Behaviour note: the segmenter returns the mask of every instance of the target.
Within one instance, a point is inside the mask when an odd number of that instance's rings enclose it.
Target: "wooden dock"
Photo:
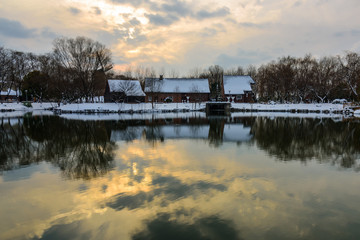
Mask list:
[[[229,115],[231,111],[231,105],[230,103],[222,102],[209,102],[207,103],[206,104],[206,111],[207,115]]]

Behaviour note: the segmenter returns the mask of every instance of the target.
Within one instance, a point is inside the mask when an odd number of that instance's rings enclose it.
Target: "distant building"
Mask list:
[[[3,101],[14,101],[18,100],[18,99],[20,95],[18,91],[14,91],[14,90],[9,89],[5,91],[1,91],[0,94],[0,100]]]
[[[137,80],[126,80],[110,79],[112,80],[107,80],[104,96],[104,102],[118,102],[133,103],[137,103],[144,102],[145,100],[145,94],[142,89],[139,81]]]
[[[255,96],[252,90],[252,85],[255,84],[254,80],[249,76],[230,76],[224,75],[223,78],[223,90],[225,98],[223,99],[231,102],[242,103],[250,103],[255,101]]]
[[[176,103],[185,102],[204,102],[209,100],[210,92],[209,84],[208,79],[199,79],[177,78],[163,78],[161,75],[160,78],[145,78],[145,89],[146,97],[145,102],[178,102]]]

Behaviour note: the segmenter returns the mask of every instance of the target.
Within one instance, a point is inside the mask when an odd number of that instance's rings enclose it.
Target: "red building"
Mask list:
[[[252,85],[255,84],[254,80],[249,76],[229,76],[225,75],[224,77],[223,75],[223,91],[224,97],[223,99],[231,102],[242,103],[251,103],[255,101],[255,96],[252,90]]]

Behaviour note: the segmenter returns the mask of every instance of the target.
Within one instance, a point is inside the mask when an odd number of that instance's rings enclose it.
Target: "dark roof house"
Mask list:
[[[112,79],[107,81],[105,90],[104,99],[105,102],[124,102],[131,103],[144,102],[145,98],[145,94],[142,89],[141,86],[140,82],[137,80],[126,80]]]

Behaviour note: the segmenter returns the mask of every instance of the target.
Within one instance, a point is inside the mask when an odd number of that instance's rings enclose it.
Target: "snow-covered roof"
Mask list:
[[[208,79],[199,79],[177,78],[165,78],[161,80],[158,78],[147,78],[145,81],[145,92],[152,92],[175,93],[210,93]],[[153,86],[156,85],[155,89],[151,86]]]
[[[251,86],[254,82],[254,80],[249,76],[225,76],[223,77],[224,83],[224,93],[228,95],[230,90],[230,94],[244,94],[244,91],[252,91]]]
[[[0,95],[3,96],[19,96],[18,92],[14,90],[9,89],[6,91],[1,91]]]
[[[112,80],[108,80],[108,83],[110,92],[124,92],[126,96],[145,96],[145,94],[142,89],[139,81],[137,80],[126,80],[110,79]]]

